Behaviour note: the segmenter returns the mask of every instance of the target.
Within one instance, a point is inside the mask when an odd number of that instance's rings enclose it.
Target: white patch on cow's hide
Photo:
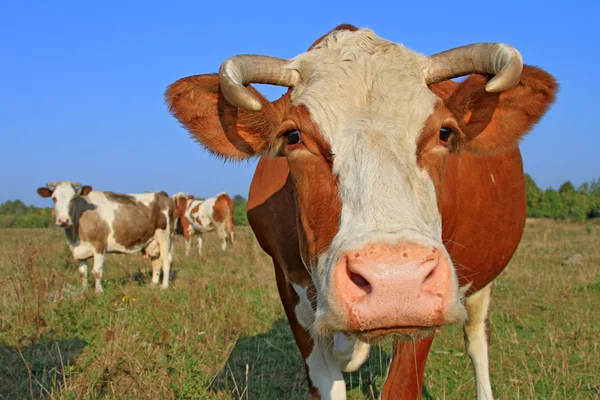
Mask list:
[[[346,393],[345,382],[340,368],[340,364],[331,351],[332,346],[330,337],[313,337],[314,346],[310,355],[305,360],[308,367],[309,376],[314,387],[318,389],[322,399],[328,399],[337,400],[346,398]],[[308,298],[306,288],[295,284],[291,284],[298,295],[299,301],[295,308],[295,312],[296,318],[301,326],[310,333],[310,328],[314,320],[314,311]]]
[[[295,310],[296,317],[298,321],[303,328],[308,331],[314,321],[315,313],[308,298],[306,288],[296,284],[291,284],[298,295],[299,299],[299,303],[296,305]]]
[[[308,367],[309,376],[314,387],[316,387],[321,395],[321,399],[326,400],[341,400],[346,399],[346,388],[345,383],[338,361],[334,358],[330,348],[331,344],[329,339],[316,337],[318,338],[313,338],[314,344],[313,350],[310,355],[305,361]]]

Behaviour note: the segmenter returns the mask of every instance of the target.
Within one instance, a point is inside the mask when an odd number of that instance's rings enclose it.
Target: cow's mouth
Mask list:
[[[404,326],[402,327],[379,328],[357,332],[352,332],[352,334],[356,335],[359,340],[371,344],[376,344],[386,339],[394,339],[403,342],[410,342],[422,339],[433,334],[439,327],[435,326],[429,327],[408,327]]]

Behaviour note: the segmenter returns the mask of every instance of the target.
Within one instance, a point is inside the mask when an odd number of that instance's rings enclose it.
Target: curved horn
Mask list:
[[[426,80],[427,84],[437,83],[445,80],[474,73],[496,75],[487,84],[485,88],[487,92],[500,92],[511,88],[517,85],[521,78],[523,66],[522,57],[518,50],[508,45],[499,43],[478,43],[452,49],[430,56],[429,61],[425,69]]]
[[[54,182],[48,182],[46,185],[47,188],[52,188],[56,186],[56,183]]]
[[[223,62],[219,70],[220,88],[228,102],[240,108],[252,111],[259,111],[262,107],[260,100],[244,86],[251,83],[258,83],[275,85],[288,87],[292,87],[299,79],[298,71],[282,68],[289,62],[287,60],[265,56],[253,55],[239,55],[230,58]]]

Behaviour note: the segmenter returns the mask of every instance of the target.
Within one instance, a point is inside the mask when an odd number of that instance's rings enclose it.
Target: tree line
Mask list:
[[[39,208],[32,205],[27,206],[22,200],[10,200],[0,204],[0,228],[44,228],[54,226],[55,222],[55,217],[53,214],[53,208]],[[246,200],[242,195],[237,195],[233,197],[234,207],[234,221],[235,225],[248,225],[246,214]]]
[[[551,188],[541,190],[530,175],[525,174],[525,179],[527,199],[527,216],[533,218],[550,218],[560,220],[566,220],[583,221],[589,219],[600,218],[600,180],[594,180],[584,183],[577,188],[569,181],[562,184],[557,191]],[[27,206],[20,200],[8,201],[0,205],[0,228],[42,228],[54,226],[54,217],[51,208],[39,208],[32,205]],[[233,197],[234,207],[234,217],[235,225],[242,226],[248,225],[246,210],[247,200],[239,194]]]
[[[562,184],[558,190],[550,188],[543,191],[536,184],[532,177],[525,173],[526,192],[527,198],[527,216],[533,218],[550,218],[560,220],[566,220],[583,221],[589,219],[600,218],[600,180],[594,180],[584,183],[577,188],[569,181]]]

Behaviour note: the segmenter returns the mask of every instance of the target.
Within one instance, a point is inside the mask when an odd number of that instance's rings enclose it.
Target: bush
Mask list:
[[[50,226],[51,222],[51,218],[48,218],[48,216],[45,216],[34,214],[30,215],[22,216],[17,218],[15,224],[14,222],[14,227],[19,228],[46,228]]]
[[[246,211],[247,202],[245,198],[240,195],[236,195],[233,199],[234,205],[234,224],[241,226],[247,226],[248,224],[247,216]]]
[[[0,228],[9,228],[13,227],[17,219],[17,217],[16,216],[4,215],[0,215]]]

